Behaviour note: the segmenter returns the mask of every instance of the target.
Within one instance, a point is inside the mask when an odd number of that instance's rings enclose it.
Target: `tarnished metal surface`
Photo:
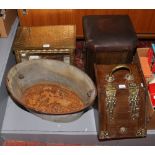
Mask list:
[[[74,62],[74,53],[75,49],[44,49],[27,50],[22,49],[20,50],[15,50],[15,54],[17,63],[29,60],[38,59],[53,59],[62,61],[69,64],[73,64]]]
[[[82,114],[86,109],[92,105],[94,100],[96,96],[96,89],[94,84],[90,78],[84,72],[73,66],[67,64],[60,61],[43,59],[41,60],[42,59],[38,60],[32,60],[23,62],[16,65],[9,71],[6,81],[7,81],[7,87],[12,96],[18,103],[22,105],[21,97],[22,97],[24,91],[28,88],[35,84],[42,83],[56,83],[61,84],[69,88],[77,94],[85,105],[84,108],[76,112],[68,113],[64,115],[59,114],[54,116],[50,114],[44,113],[39,113],[33,109],[29,108],[25,106],[27,109],[40,117],[50,120],[66,122],[76,118]]]
[[[57,48],[75,48],[76,29],[75,25],[57,25],[55,26],[44,26],[26,27],[20,27],[18,28],[16,38],[14,44],[14,49],[18,50],[25,49],[42,49],[43,47],[52,49]]]
[[[58,25],[54,26],[45,26],[25,27],[20,27],[18,28],[13,47],[15,54],[17,63],[27,60],[36,59],[43,59],[43,58],[60,60],[65,62],[69,64],[73,64],[74,55],[76,44],[76,26],[74,25]]]

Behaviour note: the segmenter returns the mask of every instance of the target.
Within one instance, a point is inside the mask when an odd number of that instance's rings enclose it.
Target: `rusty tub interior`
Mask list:
[[[16,103],[25,108],[30,112],[44,119],[52,121],[61,122],[67,122],[72,121],[80,117],[87,109],[91,107],[94,102],[96,95],[96,89],[94,84],[92,80],[82,71],[74,66],[55,60],[41,59],[39,60],[35,60],[25,61],[21,63],[17,64],[10,69],[7,75],[6,82],[7,87],[10,94]]]

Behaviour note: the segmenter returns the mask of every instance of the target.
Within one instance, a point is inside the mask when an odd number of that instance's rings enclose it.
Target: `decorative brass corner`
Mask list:
[[[144,137],[146,133],[145,129],[141,128],[138,130],[137,131],[136,136],[139,137]]]
[[[105,139],[109,137],[109,133],[106,131],[101,131],[99,136],[101,140],[102,139]]]

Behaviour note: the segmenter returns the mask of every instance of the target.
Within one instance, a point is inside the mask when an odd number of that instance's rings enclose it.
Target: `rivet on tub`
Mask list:
[[[20,74],[18,76],[19,79],[23,79],[24,77],[24,75]]]
[[[87,96],[90,97],[91,97],[92,94],[94,90],[90,90],[87,92]]]

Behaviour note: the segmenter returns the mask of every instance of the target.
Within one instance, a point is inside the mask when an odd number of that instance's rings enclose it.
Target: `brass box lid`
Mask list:
[[[18,27],[15,39],[13,49],[14,47],[14,50],[33,49],[45,49],[43,48],[49,49],[64,48],[68,48],[75,49],[76,37],[76,26],[74,25],[57,25],[53,26],[44,26],[26,27]]]

